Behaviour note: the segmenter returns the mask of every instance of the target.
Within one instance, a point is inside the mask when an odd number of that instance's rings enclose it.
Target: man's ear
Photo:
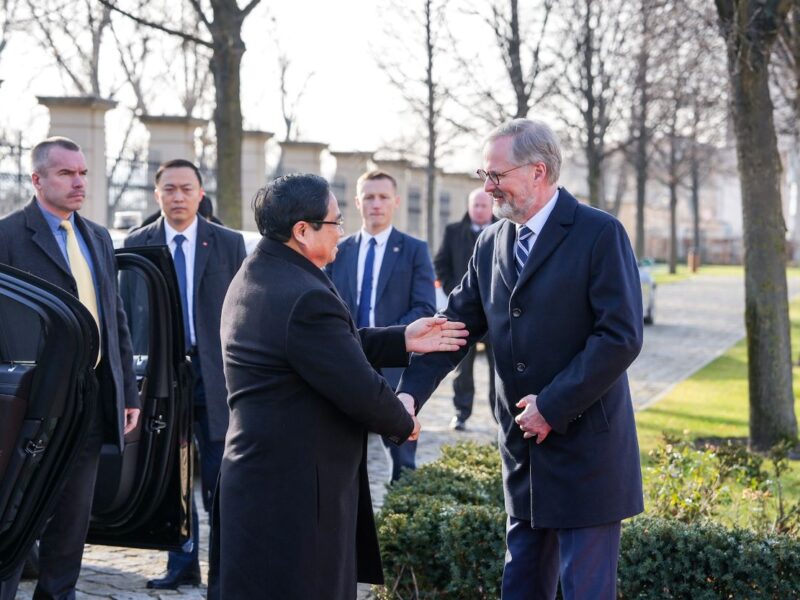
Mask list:
[[[535,179],[539,179],[546,180],[547,174],[547,168],[545,164],[541,162],[534,164],[534,169]]]
[[[31,175],[31,180],[33,185],[36,190],[40,189],[41,185],[41,176],[38,172],[33,172]]]
[[[307,231],[309,226],[306,222],[302,221],[298,221],[293,225],[292,230],[292,238],[299,244],[304,245],[306,244],[305,239]]]

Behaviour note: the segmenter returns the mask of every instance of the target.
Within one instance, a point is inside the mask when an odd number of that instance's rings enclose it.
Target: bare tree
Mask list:
[[[110,10],[106,7],[97,5],[91,0],[82,0],[72,3],[66,3],[55,0],[27,0],[28,7],[40,41],[52,56],[61,73],[66,76],[80,95],[101,97],[100,79],[101,49],[103,37],[110,24]]]
[[[12,32],[16,24],[16,15],[20,4],[20,0],[0,0],[0,59],[6,47]]]
[[[470,117],[474,124],[459,123],[466,131],[482,130],[514,118],[527,117],[532,107],[538,104],[552,90],[553,82],[549,74],[554,63],[545,59],[548,26],[556,0],[542,0],[524,4],[525,13],[521,15],[518,0],[495,0],[488,4],[471,5],[463,11],[467,15],[481,20],[491,32],[502,68],[503,82],[497,82],[485,73],[497,71],[496,61],[487,66],[483,48],[469,55],[464,51],[467,47],[471,50],[475,48],[474,43],[462,44],[450,33],[451,45],[460,49],[453,55],[459,66],[458,70],[462,80],[453,99]]]
[[[399,52],[386,52],[377,58],[379,66],[387,76],[392,85],[400,92],[413,115],[424,128],[424,155],[426,175],[425,213],[426,217],[426,239],[430,245],[434,245],[434,215],[436,184],[439,160],[443,151],[452,140],[452,130],[446,130],[447,120],[444,113],[445,101],[450,95],[443,83],[440,73],[443,50],[444,14],[447,0],[417,0],[414,6],[394,4],[389,9],[396,17],[395,22],[405,23],[411,29],[402,31],[397,29],[387,33],[391,39],[404,49]],[[407,45],[407,40],[412,40],[415,44]],[[400,57],[394,60],[388,56]]]
[[[314,75],[310,72],[305,78],[299,89],[293,94],[290,81],[290,77],[292,65],[292,61],[285,52],[278,48],[279,88],[281,100],[281,110],[284,123],[286,129],[284,139],[286,141],[291,141],[299,138],[299,129],[297,121],[299,107],[308,83]]]
[[[715,0],[721,34],[726,43],[732,106],[732,116],[737,142],[737,154],[742,193],[745,259],[745,321],[747,334],[750,413],[750,445],[757,450],[765,450],[785,438],[796,439],[797,430],[792,383],[790,334],[786,278],[785,227],[782,211],[779,178],[780,164],[769,83],[769,65],[773,46],[793,4],[792,0]]]
[[[606,198],[604,186],[606,161],[609,156],[621,149],[623,143],[613,144],[609,139],[613,125],[621,119],[623,93],[629,88],[625,84],[629,67],[625,61],[625,45],[626,24],[630,18],[626,11],[626,3],[615,0],[568,0],[567,5],[576,18],[563,28],[564,39],[560,54],[562,64],[569,65],[561,79],[560,99],[571,109],[561,112],[562,118],[579,142],[587,162],[587,178],[590,205],[606,209]]]
[[[215,85],[214,122],[216,138],[218,208],[222,219],[233,226],[240,226],[242,222],[241,207],[241,176],[242,126],[240,71],[241,63],[246,47],[240,35],[244,21],[262,0],[249,0],[241,9],[236,0],[210,0],[211,14],[207,14],[199,0],[188,0],[209,35],[210,40],[166,25],[156,19],[148,18],[119,6],[121,0],[97,0],[104,6],[120,13],[143,25],[148,26],[211,50],[210,63]]]

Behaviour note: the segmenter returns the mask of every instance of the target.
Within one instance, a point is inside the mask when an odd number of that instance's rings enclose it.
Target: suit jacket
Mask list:
[[[199,216],[195,252],[193,288],[194,317],[196,344],[203,380],[211,440],[223,441],[228,425],[227,391],[223,372],[220,337],[220,320],[224,298],[231,281],[241,265],[246,255],[242,234],[209,222]],[[153,223],[134,232],[125,239],[125,247],[148,246],[159,246],[167,244],[163,216]]]
[[[437,278],[441,283],[444,291],[448,295],[459,284],[467,269],[468,263],[472,255],[478,235],[472,228],[472,222],[467,212],[461,221],[447,225],[445,229],[442,243],[434,259],[434,266]],[[498,220],[492,217],[492,223]]]
[[[231,419],[219,483],[219,542],[221,597],[227,600],[301,598],[311,600],[353,600],[357,580],[382,583],[382,573],[365,463],[367,430],[404,439],[412,432],[413,422],[388,385],[372,366],[401,366],[407,362],[403,327],[358,330],[328,277],[304,257],[282,243],[263,238],[244,264],[228,290],[222,317],[223,358],[230,394]]]
[[[378,276],[375,300],[374,319],[376,327],[409,324],[419,318],[432,316],[436,312],[433,270],[427,246],[425,242],[393,228],[389,237]],[[336,260],[325,268],[327,272],[353,316],[357,315],[359,298],[357,285],[358,267],[358,255],[361,237],[360,233],[345,238],[339,243]],[[382,369],[382,373],[393,388],[397,386],[403,369]]]
[[[641,294],[636,261],[622,224],[606,213],[580,204],[562,187],[555,207],[537,239],[519,279],[514,268],[515,224],[503,219],[481,233],[464,279],[449,298],[445,316],[466,322],[472,344],[487,332],[495,358],[497,389],[496,417],[500,425],[500,448],[503,465],[506,511],[516,518],[530,520],[538,527],[575,528],[614,522],[641,512],[643,505],[638,444],[626,370],[641,350],[643,324]],[[398,390],[410,393],[421,405],[466,351],[413,356]],[[526,394],[538,394],[538,408],[553,430],[541,445],[525,439],[513,418],[522,411],[514,406]]]
[[[75,213],[75,223],[89,249],[99,290],[97,299],[100,310],[100,332],[103,358],[98,368],[100,373],[107,373],[113,385],[113,398],[99,398],[107,415],[116,423],[111,435],[119,448],[123,448],[124,408],[139,408],[140,404],[137,386],[133,370],[133,358],[126,316],[117,288],[117,269],[112,241],[107,230]],[[78,297],[77,285],[54,236],[34,199],[27,206],[0,219],[0,262],[39,277]]]

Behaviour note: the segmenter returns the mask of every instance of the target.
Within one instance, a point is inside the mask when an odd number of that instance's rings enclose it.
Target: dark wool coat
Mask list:
[[[365,452],[367,431],[405,439],[412,432],[413,421],[374,366],[404,366],[407,361],[403,327],[356,330],[348,310],[326,275],[308,260],[284,244],[264,238],[230,285],[223,309],[222,326],[223,357],[231,415],[219,485],[219,515],[220,597],[226,600],[354,600],[357,580],[382,583],[381,565],[366,471]]]
[[[512,516],[545,528],[580,528],[615,522],[643,511],[639,450],[626,370],[641,350],[643,325],[641,292],[637,264],[623,226],[609,214],[581,204],[562,187],[555,206],[540,234],[518,279],[514,268],[515,224],[505,219],[491,225],[479,237],[465,277],[449,297],[445,317],[465,322],[473,343],[487,333],[495,359],[497,390],[496,416],[500,425],[499,444],[502,461],[506,510]],[[420,405],[429,397],[445,374],[457,364],[465,352],[414,355],[398,389],[412,394]],[[514,418],[522,411],[515,404],[527,394],[537,394],[539,410],[553,430],[540,445],[524,437]]]

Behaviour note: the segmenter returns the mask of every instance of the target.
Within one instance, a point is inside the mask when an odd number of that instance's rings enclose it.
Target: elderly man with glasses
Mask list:
[[[503,600],[554,599],[559,577],[564,599],[614,600],[621,520],[643,511],[640,465],[634,416],[626,370],[639,353],[642,342],[642,305],[636,260],[623,226],[609,214],[581,204],[558,183],[561,160],[559,142],[546,123],[518,118],[490,132],[484,147],[484,168],[477,172],[494,201],[494,214],[501,219],[479,235],[467,273],[448,299],[446,317],[465,322],[470,333],[467,347],[453,354],[413,357],[399,385],[398,396],[419,410],[445,375],[456,366],[468,347],[488,334],[495,360],[497,379],[497,414],[500,424],[499,444],[502,461],[507,522],[507,551],[502,586]]]

